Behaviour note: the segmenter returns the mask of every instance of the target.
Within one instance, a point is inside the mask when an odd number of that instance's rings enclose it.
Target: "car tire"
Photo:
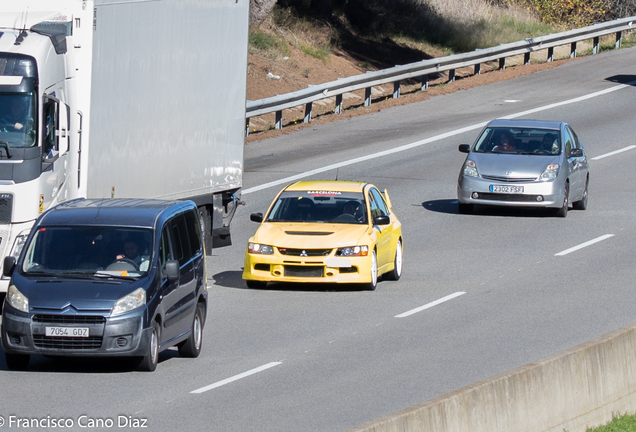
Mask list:
[[[247,280],[245,281],[248,288],[253,289],[263,289],[266,287],[267,283],[268,282],[251,280]]]
[[[459,214],[472,214],[474,209],[474,205],[472,204],[468,204],[458,203],[458,210]]]
[[[382,276],[387,279],[395,281],[399,280],[402,273],[403,259],[403,249],[401,240],[399,240],[396,247],[396,251],[394,261],[394,269]]]
[[[586,210],[588,202],[588,193],[589,177],[586,181],[586,183],[584,193],[582,199],[573,203],[573,209],[580,210]]]
[[[201,351],[205,312],[205,306],[201,303],[199,303],[196,308],[191,330],[190,335],[187,340],[178,345],[178,350],[181,357],[190,358],[194,358],[198,357]]]
[[[22,371],[27,370],[30,359],[30,355],[26,354],[15,354],[5,353],[5,359],[7,366],[10,370],[17,370]]]
[[[140,358],[138,365],[138,368],[140,371],[151,372],[155,370],[158,363],[159,351],[160,331],[160,327],[158,322],[154,321],[150,339],[148,342],[147,347],[146,355]]]
[[[556,210],[555,214],[557,217],[564,218],[567,216],[569,203],[569,182],[565,183],[564,197],[564,201],[562,207]]]
[[[377,257],[376,252],[374,249],[371,256],[371,282],[366,283],[365,285],[365,289],[370,291],[374,291],[375,290],[377,286],[378,276],[378,272]]]

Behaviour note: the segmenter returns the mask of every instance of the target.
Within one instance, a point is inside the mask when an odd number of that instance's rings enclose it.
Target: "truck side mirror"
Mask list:
[[[7,277],[10,277],[15,269],[16,261],[15,257],[11,256],[7,256],[4,258],[3,267],[3,275]]]
[[[169,282],[174,282],[179,279],[179,275],[180,271],[178,261],[174,260],[169,260],[164,264],[163,275],[167,278]]]

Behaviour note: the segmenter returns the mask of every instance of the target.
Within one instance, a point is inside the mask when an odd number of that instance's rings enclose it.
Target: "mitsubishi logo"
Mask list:
[[[308,256],[305,250],[303,250],[300,255],[300,256],[305,257],[307,257]]]

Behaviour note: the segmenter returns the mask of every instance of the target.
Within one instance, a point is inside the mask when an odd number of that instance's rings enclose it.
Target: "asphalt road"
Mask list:
[[[9,420],[63,418],[79,431],[92,420],[107,430],[132,429],[134,419],[151,431],[342,431],[598,337],[636,320],[633,259],[636,239],[636,159],[634,110],[636,106],[636,49],[630,48],[570,62],[559,68],[331,124],[322,125],[245,146],[244,205],[237,212],[232,226],[234,246],[216,250],[209,260],[210,310],[204,333],[204,350],[198,359],[181,359],[174,349],[164,353],[155,373],[135,373],[126,361],[61,360],[33,357],[29,372],[9,372],[0,356],[0,413],[7,429]],[[319,286],[272,286],[264,290],[248,290],[241,279],[245,243],[258,225],[249,221],[249,212],[264,211],[280,188],[296,178],[362,180],[387,189],[404,231],[404,273],[399,282],[381,281],[375,292]],[[580,136],[590,161],[589,209],[570,212],[566,219],[553,218],[547,212],[478,208],[473,216],[457,214],[456,179],[465,155],[457,151],[457,144],[472,142],[485,121],[506,116],[568,121]]]

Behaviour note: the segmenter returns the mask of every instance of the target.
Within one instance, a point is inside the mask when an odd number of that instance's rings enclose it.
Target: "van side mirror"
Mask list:
[[[169,260],[164,264],[163,275],[167,278],[169,282],[174,282],[179,279],[179,275],[180,271],[178,261],[174,260]]]
[[[11,256],[7,256],[4,258],[3,267],[3,275],[7,277],[10,277],[15,269],[16,261],[15,257]]]
[[[470,145],[468,144],[460,144],[458,148],[459,151],[463,153],[469,153],[470,151]]]
[[[262,222],[263,218],[263,214],[261,213],[251,213],[250,216],[250,220],[254,222]]]

